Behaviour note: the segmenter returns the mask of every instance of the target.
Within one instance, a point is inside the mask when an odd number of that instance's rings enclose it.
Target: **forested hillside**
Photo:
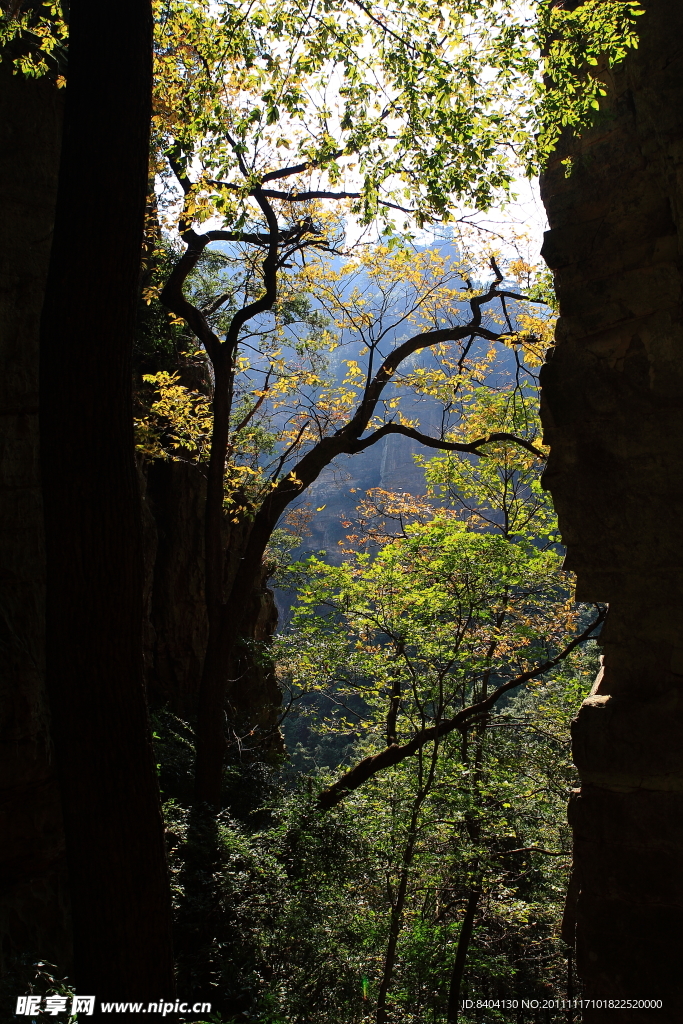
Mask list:
[[[569,725],[596,676],[603,604],[576,604],[553,507],[540,479],[548,456],[539,421],[538,369],[553,341],[557,302],[552,281],[523,232],[485,227],[479,214],[508,200],[516,177],[539,172],[556,145],[600,120],[606,73],[636,44],[636,2],[519,8],[506,0],[326,4],[123,0],[114,13],[73,0],[2,6],[2,68],[12,97],[7,122],[43,197],[14,265],[3,351],[12,370],[1,485],[29,498],[10,508],[7,527],[31,570],[6,546],[7,709],[1,737],[11,818],[1,985],[9,1019],[28,992],[66,1021],[74,992],[106,1000],[143,1000],[127,1014],[199,1020],[238,1024],[579,1021],[572,1001],[581,995],[572,934],[559,934],[572,857],[565,802],[578,779],[570,758]],[[33,140],[20,127],[38,101],[51,113]],[[8,161],[9,188],[20,188],[19,163]]]

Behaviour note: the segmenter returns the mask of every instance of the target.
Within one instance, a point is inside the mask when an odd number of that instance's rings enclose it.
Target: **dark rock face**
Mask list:
[[[155,461],[140,473],[143,499],[146,575],[145,657],[148,689],[152,705],[166,705],[173,713],[185,719],[195,716],[208,635],[208,622],[204,597],[204,514],[206,491],[204,468],[191,463]],[[249,607],[244,629],[245,644],[226,669],[231,685],[227,711],[233,739],[245,733],[249,738],[240,746],[244,758],[253,750],[258,756],[282,753],[282,739],[276,726],[282,699],[273,668],[261,652],[277,628],[278,619],[272,592],[263,580],[256,580],[252,592],[244,597]],[[232,541],[234,558],[239,558],[241,534],[229,538],[226,530],[225,543]],[[253,655],[248,642],[254,640],[261,654]]]
[[[30,80],[12,73],[11,58],[0,62],[0,216],[8,236],[0,257],[0,638],[0,967],[3,972],[16,954],[36,954],[68,970],[71,957],[64,843],[60,803],[49,737],[49,714],[44,682],[44,596],[45,576],[38,440],[38,342],[40,315],[49,258],[58,169],[63,97],[48,80]]]
[[[203,591],[204,581],[203,528],[206,481],[197,466],[180,462],[157,461],[149,466],[143,475],[144,485],[143,514],[146,568],[146,660],[148,687],[154,702],[168,703],[175,714],[185,718],[194,712],[208,635],[208,625]]]
[[[612,81],[609,115],[578,142],[567,146],[546,172],[541,186],[551,228],[543,252],[556,277],[561,313],[555,350],[542,372],[544,426],[552,451],[545,479],[556,505],[579,600],[609,602],[610,610],[603,636],[604,666],[574,725],[574,752],[582,783],[569,808],[574,832],[574,895],[567,903],[566,936],[577,941],[578,966],[589,998],[663,999],[657,1020],[672,1022],[682,1020],[683,904],[683,612],[683,483],[681,447],[683,428],[683,5],[679,0],[650,0],[639,23],[641,41]],[[650,1021],[655,1010],[585,1010],[585,1020]],[[569,153],[575,168],[568,179],[559,159]]]
[[[35,80],[12,74],[11,55],[0,64],[0,212],[9,237],[0,254],[0,691],[0,975],[17,955],[36,955],[69,972],[72,958],[67,875],[60,798],[50,738],[50,718],[44,682],[44,625],[45,573],[38,435],[38,335],[51,243],[58,173],[64,95],[47,79]],[[203,478],[195,467],[176,463],[153,466],[148,478],[141,473],[145,533],[146,601],[145,649],[150,689],[156,701],[169,703],[182,717],[191,713],[198,689],[207,631],[203,595]],[[267,688],[270,704],[261,728],[277,720],[279,692],[271,672],[254,666],[253,702],[262,703]],[[258,589],[252,631],[260,640],[273,624],[266,590]],[[277,749],[279,734],[271,741]],[[243,707],[242,718],[252,712]]]
[[[245,645],[237,650],[232,660],[229,674],[231,682],[228,693],[228,716],[241,759],[251,759],[253,755],[276,759],[285,753],[284,743],[277,724],[280,716],[282,699],[273,664],[267,660],[267,643],[277,630],[278,614],[272,590],[262,580],[257,582],[249,598],[249,607],[244,634]],[[255,640],[259,653],[253,654],[248,645]]]

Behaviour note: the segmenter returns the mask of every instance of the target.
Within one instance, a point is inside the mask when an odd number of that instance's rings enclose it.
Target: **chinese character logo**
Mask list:
[[[38,995],[26,995],[17,997],[16,1010],[16,1016],[28,1016],[41,1014],[43,998]],[[95,996],[81,996],[75,995],[71,1000],[71,1015],[81,1014],[92,1015],[94,1011],[95,1001]],[[69,1000],[66,996],[53,995],[45,997],[44,1013],[54,1016],[66,1011]]]
[[[48,996],[45,1000],[45,1012],[54,1016],[61,1012],[66,1011],[67,1005],[67,996]]]
[[[41,1011],[41,1003],[42,1001],[40,996],[27,995],[17,997],[16,1012],[17,1015],[38,1015]]]
[[[83,1013],[87,1015],[92,1015],[94,1011],[95,1001],[95,996],[82,996],[74,995],[72,1003],[72,1015],[79,1013]]]

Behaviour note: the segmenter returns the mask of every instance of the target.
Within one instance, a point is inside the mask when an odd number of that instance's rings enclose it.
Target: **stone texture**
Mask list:
[[[282,697],[273,665],[265,657],[254,657],[246,645],[235,652],[231,663],[227,706],[230,725],[234,731],[233,738],[239,737],[238,748],[242,759],[264,756],[268,759],[276,759],[285,754],[284,742],[277,724],[281,713]],[[278,627],[278,612],[272,591],[262,579],[257,583],[249,599],[249,607],[244,634],[245,639],[266,646]]]
[[[581,775],[581,789],[571,800],[570,817],[575,835],[574,896],[568,903],[565,935],[577,944],[577,961],[588,998],[663,998],[663,1010],[588,1010],[584,1020],[680,1022],[683,1012],[683,934],[679,925],[683,904],[680,863],[683,852],[683,485],[681,446],[683,431],[683,5],[677,0],[650,0],[640,21],[641,43],[611,79],[608,115],[578,142],[566,144],[546,172],[541,186],[550,224],[543,252],[555,275],[561,310],[555,349],[542,372],[544,428],[552,452],[544,479],[557,506],[570,569],[577,573],[577,599],[609,602],[610,611],[603,635],[604,666],[573,727],[575,761]],[[560,159],[570,153],[575,168],[567,179]]]
[[[38,450],[38,340],[41,306],[49,257],[61,134],[62,96],[51,82],[12,75],[11,61],[0,62],[0,213],[6,236],[0,255],[0,836],[0,970],[5,970],[15,954],[36,954],[68,970],[71,955],[65,861],[60,802],[52,761],[47,701],[44,685],[44,560]]]
[[[148,686],[154,702],[168,703],[175,714],[185,718],[193,713],[200,682],[208,629],[204,599],[203,514],[206,487],[203,476],[196,466],[186,463],[157,461],[149,466],[144,474],[145,488],[143,506],[144,512],[147,589],[146,656]]]
[[[208,635],[208,622],[204,597],[204,507],[206,492],[204,468],[191,463],[157,461],[140,469],[146,568],[145,658],[148,690],[152,706],[164,705],[183,720],[195,716]],[[227,707],[230,728],[238,735],[254,733],[244,744],[244,755],[259,737],[258,754],[278,755],[284,750],[277,725],[282,697],[272,667],[264,660],[252,657],[247,646],[242,647],[227,670],[230,679],[240,683],[231,687]],[[245,596],[249,608],[244,630],[245,639],[265,644],[277,629],[278,617],[273,595],[264,580],[257,580],[251,593]],[[239,560],[243,538],[238,532],[229,538],[226,526],[225,542],[231,546],[232,561]]]

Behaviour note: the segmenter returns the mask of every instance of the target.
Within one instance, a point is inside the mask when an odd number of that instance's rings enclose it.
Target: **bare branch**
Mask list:
[[[567,857],[571,855],[569,851],[551,851],[544,848],[532,846],[502,851],[497,854],[493,854],[493,856],[504,857],[513,854],[531,852],[536,852],[551,856],[562,856]]]
[[[258,399],[240,422],[234,429],[234,434],[237,434],[246,427],[255,414],[262,405],[269,388],[269,381],[271,370],[269,369],[262,392]]]
[[[240,330],[244,323],[260,312],[270,309],[275,304],[277,294],[278,249],[281,244],[300,240],[307,234],[316,234],[317,230],[308,217],[291,229],[279,230],[276,217],[268,201],[261,198],[260,203],[269,227],[269,233],[233,232],[214,230],[201,234],[188,227],[183,231],[182,236],[188,247],[172,271],[160,295],[161,300],[175,315],[184,319],[204,346],[214,366],[223,351],[232,351]],[[265,288],[264,295],[235,314],[231,322],[227,339],[229,343],[227,349],[223,350],[221,341],[208,324],[207,318],[230,296],[222,296],[203,310],[198,309],[183,295],[183,286],[189,275],[195,268],[206,246],[215,241],[227,241],[253,244],[267,248],[268,252],[262,266]]]
[[[497,291],[498,296],[510,298],[526,302],[543,305],[548,305],[543,299],[535,299],[519,293],[502,290]]]
[[[310,420],[306,420],[300,429],[295,439],[279,459],[278,464],[271,478],[272,480],[276,480],[285,462],[290,454],[297,446],[303,434],[310,422]],[[296,476],[295,470],[293,475]]]
[[[238,311],[232,319],[226,338],[226,343],[231,353],[236,346],[239,338],[239,333],[243,325],[255,316],[272,308],[277,299],[277,262],[279,239],[279,229],[276,215],[267,199],[261,195],[259,190],[255,190],[254,197],[261,209],[269,229],[270,234],[267,254],[262,265],[262,272],[265,289],[264,294]]]
[[[170,165],[186,197],[194,186],[182,169],[176,155],[177,149],[166,150],[166,155]]]
[[[232,297],[232,293],[222,293],[206,305],[200,308],[204,316],[209,316],[216,312],[220,307],[222,305]]]

